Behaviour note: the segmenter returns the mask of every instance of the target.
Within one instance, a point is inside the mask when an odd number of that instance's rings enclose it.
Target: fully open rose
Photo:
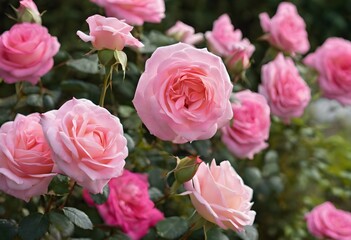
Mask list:
[[[229,99],[233,87],[231,83],[227,72],[221,59],[204,49],[199,50],[190,45],[182,43],[172,45],[158,48],[146,63],[145,71],[142,75],[138,84],[133,102],[138,114],[143,122],[152,134],[163,140],[167,140],[176,143],[181,143],[210,138],[216,133],[217,129],[221,127],[231,119],[233,115]]]
[[[52,172],[54,163],[51,157],[51,150],[45,139],[41,125],[39,124],[40,116],[37,112],[26,116],[18,114],[14,121],[7,122],[0,127],[0,189],[8,194],[24,200],[29,201],[31,197],[41,195],[46,193],[50,182],[55,174]]]
[[[121,176],[125,163],[124,159],[128,156],[127,141],[123,134],[123,128],[118,118],[112,115],[105,109],[94,104],[90,101],[85,99],[72,99],[64,104],[57,110],[49,111],[42,115],[42,124],[44,133],[51,147],[55,164],[54,171],[68,175],[80,185],[86,188],[92,193],[100,193],[111,178]]]

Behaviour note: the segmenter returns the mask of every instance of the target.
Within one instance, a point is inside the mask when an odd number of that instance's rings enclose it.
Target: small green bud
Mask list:
[[[202,160],[197,156],[189,156],[191,157],[186,157],[182,159],[177,158],[177,165],[175,169],[174,170],[174,174],[176,181],[180,184],[182,184],[192,179],[193,177],[196,173],[199,166],[202,162]]]

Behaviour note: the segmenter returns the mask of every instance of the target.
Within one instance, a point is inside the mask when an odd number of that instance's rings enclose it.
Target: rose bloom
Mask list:
[[[142,25],[146,22],[155,23],[159,23],[165,16],[165,5],[164,0],[91,0],[91,2],[95,3],[100,6],[104,8],[107,16],[113,17],[117,17],[118,19],[125,20],[127,24],[136,25]]]
[[[18,18],[23,22],[32,22],[36,23],[41,24],[41,15],[35,3],[31,0],[21,0],[19,8],[16,11]]]
[[[249,68],[251,64],[250,62],[250,58],[255,50],[255,47],[247,39],[243,39],[243,40],[237,43],[233,48],[233,49],[230,54],[226,57],[225,62],[226,65],[229,71],[234,74],[239,74],[243,71]]]
[[[47,73],[52,67],[54,63],[53,56],[58,52],[60,45],[57,40],[57,38],[50,35],[45,27],[34,23],[22,23],[20,24],[15,24],[10,30],[3,33],[0,37],[0,77],[3,78],[6,83],[13,83],[21,81],[27,81],[33,84],[37,84],[41,77]]]
[[[313,53],[309,54],[304,60],[305,64],[317,70],[319,74],[318,81],[324,96],[330,99],[334,99],[345,105],[351,105],[351,42],[345,39],[333,37],[326,40],[324,44]]]
[[[326,202],[322,204],[315,207],[312,211],[307,214],[305,218],[307,222],[307,226],[310,233],[314,236],[321,239],[346,240],[351,240],[351,213],[342,210],[336,209],[334,205],[330,202]]]
[[[54,164],[51,155],[51,150],[44,137],[42,128],[40,124],[40,116],[37,112],[26,116],[18,114],[14,121],[7,122],[2,125],[0,129],[0,189],[6,193],[13,196],[24,200],[28,202],[31,197],[41,195],[47,193],[48,186],[54,175],[52,172]]]
[[[105,49],[117,50],[119,51],[123,49],[126,45],[130,46],[139,47],[143,47],[143,44],[135,38],[134,38],[130,32],[134,28],[124,22],[112,17],[107,18],[97,14],[87,18],[86,22],[89,24],[90,36],[80,31],[77,31],[77,35],[85,42],[91,41],[94,48],[98,50]]]
[[[247,158],[252,159],[254,155],[267,147],[268,145],[265,141],[268,139],[270,126],[270,109],[266,100],[265,97],[257,93],[252,92],[249,90],[245,90],[235,94],[236,100],[232,105],[234,115],[233,122],[227,125],[222,128],[222,141],[234,155],[240,158]]]
[[[162,212],[155,208],[154,203],[150,200],[148,190],[148,180],[146,175],[143,174],[133,173],[125,169],[120,177],[111,179],[109,185],[110,192],[107,201],[104,203],[99,205],[95,204],[89,194],[85,189],[83,192],[83,196],[86,202],[90,205],[95,206],[106,224],[111,226],[120,227],[124,233],[126,233],[132,240],[136,240],[140,239],[148,233],[149,228],[155,226],[159,221],[164,219]]]
[[[305,22],[298,13],[296,7],[291,3],[287,2],[283,2],[279,4],[275,17],[274,15],[271,20],[266,12],[262,13],[259,15],[261,26],[264,32],[267,33],[267,39],[271,44],[280,49],[287,52],[292,53],[298,53],[303,54],[307,52],[310,47],[306,30]]]
[[[177,21],[175,25],[169,29],[167,30],[166,34],[173,37],[177,40],[181,42],[186,43],[192,45],[194,45],[202,41],[203,41],[203,35],[204,34],[200,33],[195,34],[195,32],[194,28],[180,21]]]
[[[190,194],[191,201],[196,210],[202,217],[224,229],[230,229],[238,232],[244,230],[245,226],[253,224],[256,213],[252,210],[250,210],[253,203],[250,202],[252,198],[253,190],[244,184],[242,179],[235,171],[229,161],[222,161],[218,167],[214,159],[210,166],[204,163],[201,163],[193,179],[185,183],[184,187],[188,191],[182,194]]]
[[[311,98],[310,90],[308,86],[298,73],[298,71],[291,58],[286,58],[280,53],[275,59],[275,60],[262,66],[261,73],[261,77],[262,83],[259,87],[259,92],[266,97],[273,114],[281,118],[285,123],[289,123],[291,118],[295,117],[299,117],[303,115],[305,107],[307,106]]]
[[[146,63],[145,71],[142,75],[138,83],[133,103],[140,118],[152,134],[163,140],[171,141],[174,143],[183,143],[196,140],[209,139],[216,133],[217,129],[221,127],[231,119],[233,115],[229,99],[233,88],[224,65],[220,58],[210,53],[205,49],[197,49],[190,45],[182,43],[178,43],[173,45],[158,48]]]
[[[112,115],[105,109],[96,105],[89,100],[83,99],[73,99],[68,101],[57,110],[53,110],[43,114],[41,122],[45,136],[52,150],[55,164],[54,172],[65,174],[74,180],[80,185],[95,194],[101,192],[110,179],[121,175],[125,164],[124,159],[128,156],[127,141],[123,134],[123,128],[118,118]]]

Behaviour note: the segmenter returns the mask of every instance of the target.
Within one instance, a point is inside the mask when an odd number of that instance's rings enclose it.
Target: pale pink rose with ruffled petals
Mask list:
[[[40,116],[37,112],[26,116],[18,114],[14,121],[7,122],[2,125],[0,129],[0,189],[6,193],[13,196],[24,200],[28,202],[31,197],[41,195],[47,193],[48,186],[54,175],[52,172],[54,164],[51,155],[51,150],[44,136],[42,128],[40,124]]]
[[[177,40],[181,42],[186,43],[192,45],[194,45],[202,41],[203,41],[203,34],[201,33],[196,33],[195,35],[195,31],[194,28],[180,21],[177,21],[176,24],[169,29],[167,30],[166,34],[173,37]]]
[[[280,49],[287,52],[292,53],[297,53],[304,54],[309,50],[310,46],[308,39],[308,36],[305,23],[302,17],[298,13],[295,5],[291,3],[287,2],[283,2],[279,4],[276,14],[270,19],[266,12],[259,15],[261,26],[264,32],[267,33],[268,40],[271,44]]]
[[[142,25],[146,22],[155,23],[159,23],[165,16],[165,5],[164,0],[91,0],[91,2],[95,3],[100,6],[104,8],[106,12],[106,15],[112,17],[116,17],[121,20],[125,20],[127,24],[136,25]]]
[[[351,105],[351,42],[345,39],[333,37],[326,40],[324,44],[313,53],[309,54],[304,60],[305,64],[317,70],[319,74],[318,78],[318,82],[324,96],[330,99],[334,99],[345,105]]]
[[[147,175],[137,173],[133,173],[127,170],[124,170],[123,174],[119,177],[111,179],[109,183],[109,187],[110,191],[109,196],[106,202],[98,205],[94,203],[87,190],[83,190],[83,197],[88,204],[96,207],[105,223],[109,225],[121,228],[123,232],[127,234],[132,240],[136,240],[140,239],[148,233],[149,228],[155,226],[160,221],[164,219],[163,213],[159,211],[149,197],[148,188],[148,182]]]
[[[251,210],[252,202],[250,202],[252,198],[253,190],[244,184],[242,178],[239,176],[231,165],[229,161],[222,161],[218,167],[214,159],[210,165],[204,163],[201,163],[193,179],[185,183],[184,187],[188,191],[182,194],[189,194],[193,205],[198,213],[200,215],[205,219],[215,224],[224,229],[230,229],[239,232],[243,230],[245,226],[253,224],[256,215],[255,211]]]
[[[307,226],[310,233],[314,236],[321,239],[346,240],[351,240],[351,213],[341,210],[337,209],[331,202],[326,202],[317,206],[310,212],[306,214],[305,218],[307,222]]]
[[[86,22],[89,24],[90,36],[80,31],[77,31],[77,35],[85,42],[91,41],[94,48],[98,50],[104,49],[108,49],[121,51],[125,46],[138,47],[143,47],[143,44],[138,40],[130,33],[133,27],[129,25],[124,22],[112,17],[107,18],[97,14],[87,18]]]
[[[270,122],[270,109],[266,100],[265,97],[257,93],[251,92],[250,89],[235,93],[236,101],[232,103],[234,117],[232,122],[221,129],[222,131],[222,140],[228,148],[229,151],[239,158],[247,158],[252,159],[254,155],[264,149],[269,145],[266,142],[269,136]]]
[[[92,193],[101,193],[104,187],[110,179],[121,175],[125,164],[125,159],[128,154],[127,141],[123,134],[123,128],[118,118],[112,115],[105,109],[96,105],[90,101],[85,99],[73,99],[68,101],[57,110],[53,110],[43,114],[41,122],[45,136],[52,150],[55,164],[54,171],[60,173],[64,174],[75,180],[78,184],[87,189]]]
[[[285,58],[280,52],[274,60],[262,66],[261,73],[261,77],[262,83],[259,87],[259,93],[265,96],[271,109],[271,113],[281,118],[285,123],[289,123],[291,118],[302,116],[306,107],[311,99],[311,93],[309,88],[305,81],[301,77],[291,58]]]
[[[197,49],[190,45],[183,43],[178,43],[173,45],[158,48],[148,60],[147,59],[145,70],[140,79],[138,84],[133,102],[139,116],[150,132],[152,134],[163,140],[171,141],[175,143],[182,143],[211,138],[215,134],[218,129],[228,122],[232,117],[232,111],[231,104],[229,100],[233,86],[232,86],[229,76],[221,59],[205,49]]]
[[[3,78],[6,83],[13,83],[21,81],[26,81],[34,84],[38,83],[41,77],[47,73],[54,65],[53,57],[58,52],[60,45],[57,40],[57,38],[50,35],[45,27],[34,23],[22,23],[20,24],[15,24],[10,30],[3,33],[0,37],[0,77]]]

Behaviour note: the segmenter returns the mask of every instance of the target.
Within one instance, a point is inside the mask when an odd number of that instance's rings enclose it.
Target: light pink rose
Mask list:
[[[15,24],[10,30],[3,33],[0,37],[0,77],[2,77],[6,83],[13,83],[21,81],[27,81],[35,85],[39,81],[41,76],[45,75],[53,66],[53,56],[58,52],[60,45],[57,40],[57,38],[50,35],[45,27],[34,23],[22,23],[20,24]]]
[[[55,164],[54,171],[60,173],[65,174],[74,180],[80,185],[95,194],[101,192],[110,179],[121,175],[125,164],[124,159],[128,156],[127,141],[123,134],[123,128],[118,118],[112,115],[105,109],[96,105],[89,100],[83,99],[73,99],[68,101],[57,110],[53,110],[43,114],[41,122],[45,136],[52,150]]]
[[[121,20],[125,20],[128,24],[135,25],[143,25],[144,22],[159,23],[165,16],[165,5],[164,0],[91,0],[91,2],[95,3],[105,9],[107,16],[116,17]]]
[[[237,50],[242,49],[242,47],[248,43],[250,44],[249,39],[242,39],[242,32],[239,30],[234,30],[234,26],[233,26],[229,17],[227,14],[223,14],[214,22],[212,31],[205,32],[205,36],[208,42],[209,48],[212,52],[220,56],[225,57],[232,56]],[[254,50],[254,48],[251,44],[250,50],[246,53],[252,52],[249,54],[249,58]]]
[[[322,239],[345,240],[351,240],[351,213],[341,210],[337,209],[331,202],[326,202],[317,206],[310,212],[306,216],[307,226],[310,233],[316,237]]]
[[[204,34],[200,33],[195,34],[195,32],[194,28],[180,21],[177,21],[175,25],[169,29],[167,30],[166,34],[173,37],[177,40],[181,42],[186,43],[192,45],[194,45],[202,41],[203,41],[203,35]]]
[[[210,166],[204,163],[201,163],[193,179],[185,183],[184,187],[188,191],[182,194],[190,194],[191,201],[196,210],[202,217],[224,229],[230,229],[239,232],[243,230],[245,226],[253,224],[256,213],[250,208],[254,204],[250,202],[252,198],[253,190],[244,184],[243,181],[231,165],[229,161],[222,161],[218,167],[214,159]]]
[[[36,5],[33,1],[34,0],[21,0],[19,8],[16,11],[19,20],[20,18],[21,22],[32,22],[36,23],[41,24],[41,15]]]
[[[266,97],[273,114],[281,118],[285,123],[289,123],[291,118],[295,117],[299,117],[303,115],[305,107],[307,106],[311,98],[311,95],[309,87],[301,77],[291,58],[284,58],[283,54],[280,53],[273,61],[262,66],[261,73],[261,77],[262,83],[259,87],[259,92]]]
[[[123,174],[120,177],[111,179],[109,183],[110,192],[107,201],[104,203],[99,205],[95,205],[87,190],[83,190],[83,196],[86,202],[91,206],[95,206],[106,224],[111,226],[120,227],[124,233],[126,233],[132,240],[136,240],[140,239],[148,233],[149,228],[155,226],[159,221],[164,219],[163,213],[158,210],[154,205],[154,203],[150,200],[148,190],[148,180],[146,175],[142,174],[134,173],[124,170]]]
[[[313,53],[309,54],[304,60],[305,64],[317,70],[319,74],[318,81],[324,96],[330,99],[334,99],[345,105],[351,105],[351,42],[345,39],[333,37],[326,40],[324,44]]]
[[[243,39],[243,40],[237,43],[233,48],[232,52],[226,57],[225,62],[227,67],[231,73],[235,74],[239,74],[243,71],[249,68],[251,64],[250,62],[250,58],[255,50],[255,47],[247,39]]]
[[[234,116],[232,123],[228,124],[222,128],[222,140],[231,152],[236,156],[240,158],[246,158],[252,159],[254,155],[267,147],[269,145],[264,141],[268,140],[270,125],[270,109],[266,100],[262,95],[252,92],[249,90],[245,90],[235,94],[236,101],[232,104]]]
[[[181,143],[210,138],[216,133],[217,129],[221,127],[228,122],[232,117],[232,111],[229,99],[233,88],[224,65],[220,58],[210,53],[205,49],[197,49],[190,45],[182,43],[178,43],[173,45],[158,48],[146,63],[145,71],[142,75],[138,84],[133,102],[139,116],[150,132],[152,134],[163,140],[171,141],[175,143]]]
[[[303,54],[307,52],[310,47],[306,30],[305,22],[298,13],[296,7],[291,3],[287,2],[283,2],[279,4],[276,14],[270,19],[266,12],[262,13],[259,15],[261,26],[264,32],[267,33],[268,40],[271,44],[280,49],[287,52],[292,53],[299,53]]]
[[[87,18],[86,22],[89,24],[90,36],[80,31],[77,31],[77,35],[85,42],[91,41],[95,49],[99,50],[104,49],[108,49],[121,51],[125,46],[139,47],[143,47],[143,44],[135,38],[134,38],[130,32],[134,28],[124,22],[112,17],[107,18],[97,14]]]
[[[41,125],[39,124],[40,116],[37,112],[26,116],[18,114],[14,121],[7,122],[2,125],[0,129],[0,189],[10,195],[24,200],[28,202],[31,197],[41,195],[47,193],[48,186],[54,175],[52,172],[54,163],[51,157],[51,150],[45,139]]]

